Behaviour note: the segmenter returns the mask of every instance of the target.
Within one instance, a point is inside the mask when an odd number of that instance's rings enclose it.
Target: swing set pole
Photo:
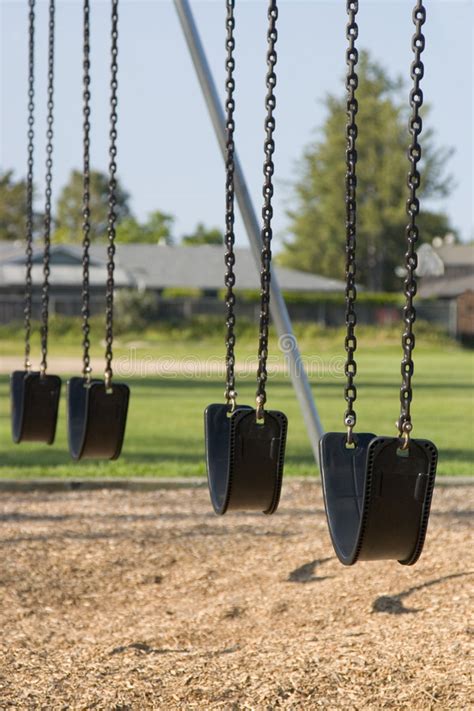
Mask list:
[[[293,331],[291,321],[275,273],[272,271],[270,309],[281,343],[290,345],[285,351],[290,374],[305,423],[316,462],[319,458],[318,447],[319,440],[324,432]],[[224,114],[221,103],[200,36],[194,19],[189,0],[173,0],[199,82],[224,160],[226,153],[226,134]],[[234,153],[235,166],[234,179],[236,197],[257,267],[260,268],[260,256],[262,244],[259,222],[251,199],[238,155]]]

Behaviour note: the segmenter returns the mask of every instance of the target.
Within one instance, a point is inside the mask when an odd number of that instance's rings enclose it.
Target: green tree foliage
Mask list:
[[[193,233],[182,236],[182,243],[189,246],[206,245],[222,245],[224,242],[224,237],[221,231],[217,228],[208,228],[202,223],[198,223]]]
[[[70,242],[82,242],[83,206],[83,179],[81,171],[73,170],[67,183],[63,188],[57,200],[56,218],[57,232],[54,237],[55,241]],[[107,233],[108,206],[109,198],[108,194],[109,184],[108,175],[98,171],[91,171],[90,178],[91,241],[105,240]],[[129,195],[117,180],[116,197],[117,201],[116,205],[117,225],[124,219],[130,216]]]
[[[26,215],[27,203],[26,180],[15,180],[13,176],[13,171],[0,172],[0,240],[24,240],[26,232]],[[34,230],[36,231],[40,228],[42,220],[41,214],[35,214],[34,219]]]
[[[145,223],[141,223],[131,216],[124,219],[117,228],[117,241],[124,243],[148,243],[172,245],[174,241],[172,230],[175,219],[172,215],[158,211],[154,211],[148,217]]]
[[[409,136],[407,126],[408,107],[407,94],[401,81],[393,81],[379,64],[371,60],[367,52],[362,52],[358,68],[359,84],[357,95],[359,103],[357,148],[358,152],[358,237],[357,241],[358,281],[373,290],[398,288],[401,280],[395,276],[395,268],[403,263],[405,226],[407,222],[406,211]],[[346,99],[342,91],[340,96],[328,95],[325,101],[327,115],[318,140],[307,148],[302,159],[300,176],[294,188],[294,207],[289,211],[291,239],[286,242],[281,260],[286,266],[339,278],[344,277],[345,247],[345,145]],[[452,230],[446,214],[426,210],[426,200],[449,195],[452,180],[445,176],[445,167],[450,151],[437,149],[434,145],[432,130],[425,126],[422,136],[423,157],[420,170],[422,177],[420,193],[422,200],[420,222],[422,241],[430,241],[433,237]]]
[[[117,226],[116,235],[117,242],[124,243],[138,243],[147,241],[144,236],[145,231],[142,225],[132,215],[122,220],[120,224]]]
[[[150,214],[146,223],[146,229],[153,237],[153,241],[170,245],[174,243],[174,238],[172,234],[172,231],[175,220],[175,216],[158,211],[155,211]]]

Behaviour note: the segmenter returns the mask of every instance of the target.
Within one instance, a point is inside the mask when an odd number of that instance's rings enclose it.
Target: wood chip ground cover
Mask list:
[[[273,517],[235,514],[218,519],[211,513],[205,489],[146,492],[107,491],[60,493],[1,494],[0,503],[0,709],[112,709],[116,711],[151,709],[457,709],[471,709],[470,653],[474,628],[470,615],[474,575],[469,523],[474,507],[474,487],[437,488],[425,553],[417,566],[408,569],[395,563],[363,563],[347,570],[336,561],[327,534],[320,486],[314,483],[287,482],[279,513]]]

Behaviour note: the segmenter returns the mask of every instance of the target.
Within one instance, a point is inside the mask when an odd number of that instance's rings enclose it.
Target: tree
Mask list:
[[[359,86],[357,93],[359,108],[357,119],[359,134],[357,141],[358,161],[357,168],[358,228],[357,233],[358,281],[374,290],[399,288],[400,280],[395,274],[395,268],[403,263],[406,213],[408,158],[407,101],[402,82],[392,80],[380,65],[371,60],[367,52],[362,52],[358,66]],[[286,242],[281,260],[286,266],[338,278],[344,277],[345,227],[345,143],[346,97],[329,95],[325,101],[327,115],[318,140],[306,149],[302,159],[300,176],[294,187],[294,207],[289,211],[291,239]],[[451,178],[445,176],[445,165],[451,151],[434,147],[432,130],[425,127],[422,136],[421,188],[422,206],[420,239],[427,242],[442,231],[453,231],[445,213],[431,212],[425,208],[427,199],[448,196],[452,186]]]
[[[164,213],[160,211],[154,211],[148,217],[147,221],[141,225],[134,217],[127,217],[118,225],[117,232],[117,241],[124,243],[144,243],[165,244],[169,245],[173,244],[172,227],[175,219],[172,215]]]
[[[172,229],[175,221],[175,216],[159,211],[153,211],[148,217],[145,227],[147,232],[151,237],[150,241],[158,243],[163,243],[169,245],[173,244],[174,240],[172,233]]]
[[[198,223],[194,232],[188,235],[184,235],[182,238],[182,244],[191,246],[203,245],[222,245],[224,242],[224,237],[222,232],[217,228],[206,228],[203,223]]]
[[[61,241],[76,242],[81,242],[82,238],[83,208],[83,177],[81,172],[73,170],[67,183],[62,190],[58,198],[56,220],[58,231],[58,237]],[[107,233],[107,229],[109,202],[109,179],[106,174],[98,171],[90,171],[91,241],[105,240]],[[117,179],[116,198],[116,204],[117,226],[124,219],[130,216],[129,201],[129,196]]]
[[[26,230],[27,189],[25,180],[15,180],[13,176],[13,171],[0,172],[0,240],[25,240]],[[34,214],[34,233],[40,228],[42,221],[42,214]]]

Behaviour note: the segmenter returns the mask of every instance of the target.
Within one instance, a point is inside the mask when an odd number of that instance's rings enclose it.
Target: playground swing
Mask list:
[[[45,206],[43,232],[43,279],[41,301],[41,352],[42,356],[39,371],[33,371],[30,359],[31,344],[33,242],[34,216],[33,200],[34,136],[34,112],[35,68],[34,61],[35,39],[35,0],[29,0],[28,112],[28,159],[27,182],[25,307],[24,312],[25,348],[24,369],[15,371],[11,375],[11,412],[12,438],[15,443],[26,441],[53,444],[55,437],[61,386],[61,378],[47,373],[49,301],[50,250],[52,178],[53,157],[54,81],[54,56],[55,2],[49,0],[48,51],[46,175]]]
[[[411,144],[409,150],[410,169],[408,177],[409,197],[407,203],[409,222],[406,229],[407,239],[403,344],[402,376],[400,417],[397,423],[399,437],[378,437],[371,433],[353,434],[357,417],[354,408],[357,393],[354,381],[357,367],[354,355],[357,345],[355,333],[356,317],[355,305],[356,297],[356,143],[357,133],[356,116],[358,108],[355,92],[358,80],[355,69],[358,57],[355,41],[359,32],[356,22],[358,0],[348,0],[347,5],[348,20],[347,33],[349,44],[346,57],[348,68],[346,83],[347,88],[346,213],[346,331],[345,348],[347,352],[345,398],[347,405],[344,421],[348,433],[327,433],[320,439],[320,458],[324,497],[331,539],[339,560],[347,566],[359,560],[395,559],[403,565],[412,565],[417,561],[422,551],[427,528],[437,463],[436,446],[428,440],[411,439],[412,425],[411,414],[414,336],[413,327],[416,316],[413,301],[416,291],[415,271],[418,263],[415,248],[419,232],[416,220],[419,210],[417,192],[420,182],[418,166],[422,151],[418,141],[422,128],[420,109],[424,100],[420,84],[424,69],[420,56],[426,43],[422,30],[426,15],[422,0],[417,0],[413,13],[415,32],[412,42],[414,60],[411,66],[413,85],[410,95],[411,114],[410,123]]]
[[[108,255],[106,291],[105,375],[104,380],[92,379],[90,362],[89,285],[90,209],[89,201],[90,167],[89,159],[90,143],[90,15],[89,0],[84,0],[83,7],[83,144],[84,148],[83,165],[83,286],[82,290],[83,346],[83,364],[82,377],[72,377],[68,383],[68,435],[70,452],[73,459],[91,458],[102,459],[117,459],[120,455],[124,438],[129,398],[129,387],[122,383],[112,383],[113,308],[115,256],[116,188],[117,91],[118,17],[118,0],[112,0],[111,60],[110,139],[108,237]]]
[[[264,194],[261,260],[261,294],[256,403],[256,408],[237,404],[237,393],[235,387],[235,307],[234,198],[234,117],[235,103],[234,96],[235,0],[226,0],[227,55],[226,60],[226,199],[225,230],[226,342],[226,373],[225,404],[210,404],[204,412],[207,474],[211,500],[215,512],[222,515],[228,510],[259,510],[267,514],[274,513],[278,506],[281,490],[287,427],[287,418],[282,412],[265,409],[266,395],[271,267],[272,214],[274,133],[275,121],[273,114],[276,102],[274,92],[276,81],[275,67],[277,59],[275,48],[277,37],[276,21],[278,16],[276,0],[270,0],[268,8],[267,53],[266,98],[264,182]]]

